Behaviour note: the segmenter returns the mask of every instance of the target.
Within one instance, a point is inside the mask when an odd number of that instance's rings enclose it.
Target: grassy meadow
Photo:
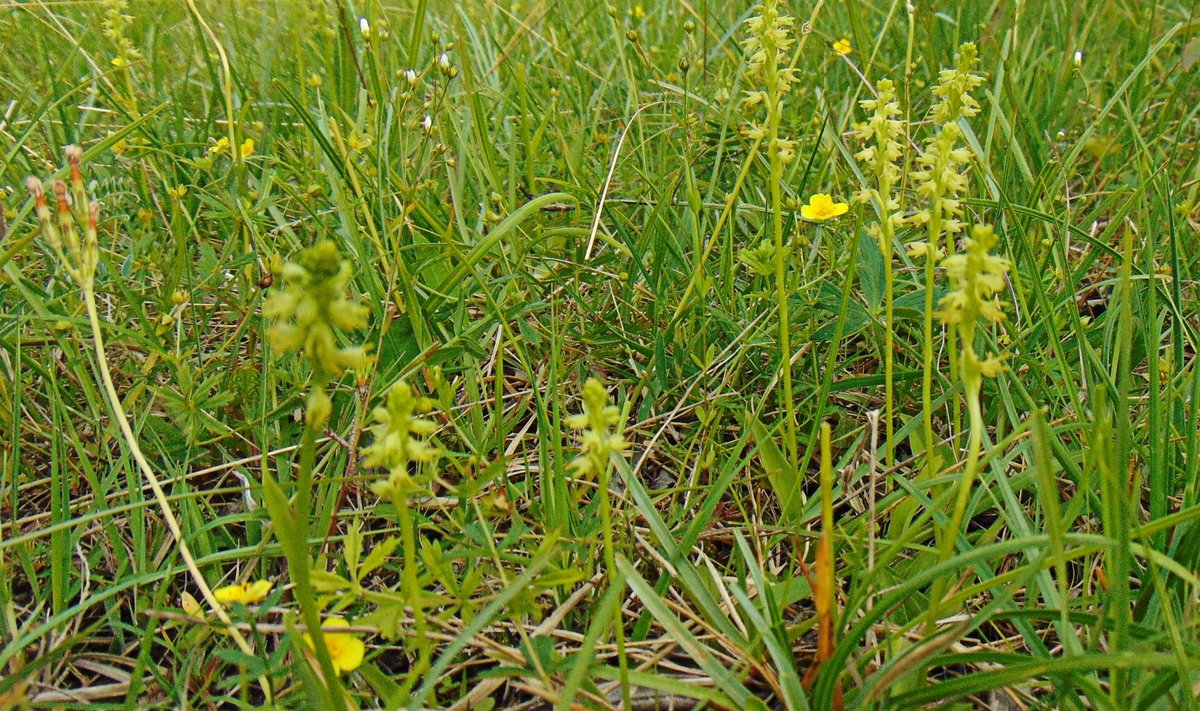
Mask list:
[[[0,0],[0,708],[577,709],[1196,709],[1200,704],[1200,6],[1195,0],[767,0],[762,4],[708,0]]]

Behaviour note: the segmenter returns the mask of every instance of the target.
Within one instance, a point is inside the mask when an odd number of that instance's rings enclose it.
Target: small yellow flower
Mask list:
[[[844,56],[850,54],[852,51],[852,46],[848,38],[842,38],[842,39],[835,41],[832,46],[834,53],[840,56]]]
[[[643,18],[645,14],[644,7],[641,4],[635,5],[632,11],[632,15],[635,19],[639,20]]]
[[[801,214],[804,219],[811,221],[823,221],[840,216],[848,211],[848,204],[840,202],[834,202],[829,194],[815,194],[810,197],[808,204],[801,207]]]
[[[353,670],[360,666],[364,658],[365,652],[365,644],[350,633],[325,631],[331,628],[338,628],[348,626],[344,619],[339,617],[330,617],[325,620],[321,626],[326,647],[328,651],[336,674],[340,675]],[[310,649],[314,649],[312,638],[306,632],[303,637],[305,643]]]
[[[208,148],[208,152],[212,155],[219,155],[226,151],[229,147],[229,140],[225,137],[221,137],[215,141],[213,145]]]
[[[118,56],[111,60],[112,65],[117,68],[123,68],[129,65],[129,62],[123,57]]]
[[[227,607],[235,603],[249,605],[263,600],[269,593],[273,586],[272,582],[265,580],[260,580],[253,582],[244,582],[222,587],[212,591],[217,603]]]
[[[168,187],[167,190],[168,194],[174,199],[179,200],[185,197],[188,189],[186,185],[177,185],[179,186]]]
[[[254,153],[255,149],[255,143],[253,139],[248,138],[245,139],[240,148],[240,155],[242,159],[246,159]]]

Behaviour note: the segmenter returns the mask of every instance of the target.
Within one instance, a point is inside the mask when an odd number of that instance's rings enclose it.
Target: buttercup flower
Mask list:
[[[852,46],[848,38],[843,38],[836,41],[832,44],[832,48],[835,54],[842,56],[849,55],[852,51]]]
[[[838,217],[848,211],[848,204],[840,202],[834,202],[829,194],[822,194],[818,193],[811,196],[808,204],[801,207],[801,214],[804,219],[811,221],[823,221]]]
[[[339,628],[348,626],[345,620],[339,617],[330,617],[323,622],[321,627],[325,644],[331,659],[334,670],[339,676],[360,666],[365,656],[365,644],[352,634],[344,632],[335,632],[325,631],[331,628]],[[306,633],[302,637],[308,649],[315,649],[311,636]]]
[[[218,588],[213,591],[214,598],[222,605],[227,607],[235,603],[240,603],[246,605],[254,604],[266,598],[274,584],[268,580],[259,580],[252,582],[242,582]]]

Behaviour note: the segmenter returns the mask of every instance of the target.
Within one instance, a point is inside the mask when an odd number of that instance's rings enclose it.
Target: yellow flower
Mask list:
[[[810,197],[808,204],[801,207],[801,214],[804,219],[811,221],[823,221],[840,216],[848,211],[848,204],[840,202],[834,202],[829,194],[815,194]]]
[[[365,645],[361,640],[349,633],[341,632],[328,632],[327,629],[344,627],[348,626],[344,619],[339,617],[330,617],[323,622],[321,627],[325,644],[328,651],[335,671],[339,676],[358,667],[362,663],[365,653]],[[314,649],[313,642],[309,634],[305,633],[303,637],[305,643],[310,649]]]
[[[643,18],[645,14],[644,8],[639,4],[635,5],[632,11],[633,18],[639,20]]]
[[[259,580],[254,582],[244,582],[222,587],[212,591],[217,602],[226,607],[234,603],[241,603],[247,605],[261,601],[268,595],[273,585],[269,580]]]
[[[852,47],[848,38],[842,38],[842,39],[835,41],[832,46],[834,53],[840,56],[844,56],[850,54],[852,51]]]
[[[173,198],[178,200],[185,197],[188,189],[186,185],[177,185],[179,186],[168,187],[167,190],[168,194]]]
[[[229,142],[226,137],[222,137],[217,139],[213,145],[208,148],[208,152],[213,155],[219,155],[229,148]]]
[[[129,62],[123,57],[118,56],[111,60],[112,65],[117,68],[123,68],[129,65]]]
[[[242,159],[247,158],[253,154],[255,150],[255,144],[254,139],[246,138],[240,148],[240,155]]]

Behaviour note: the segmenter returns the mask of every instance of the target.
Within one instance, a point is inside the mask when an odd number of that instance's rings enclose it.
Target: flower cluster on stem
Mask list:
[[[753,88],[743,101],[743,110],[752,110],[761,105],[765,110],[765,124],[753,125],[745,134],[755,141],[755,149],[765,141],[769,162],[770,230],[774,248],[773,258],[776,294],[779,310],[780,358],[785,416],[784,426],[785,450],[794,467],[797,463],[795,409],[792,383],[790,333],[786,271],[786,249],[783,231],[783,205],[782,184],[785,164],[796,158],[796,141],[781,138],[780,131],[784,102],[796,79],[796,72],[790,65],[790,57],[795,41],[791,33],[795,19],[780,12],[777,0],[765,0],[745,23],[747,34],[742,46],[747,56],[746,79]]]
[[[927,471],[931,474],[936,458],[933,452],[932,402],[934,277],[936,263],[953,251],[955,238],[963,229],[961,197],[969,188],[967,171],[974,154],[963,143],[964,133],[958,121],[978,114],[979,105],[969,93],[982,83],[983,76],[973,72],[979,56],[974,44],[965,43],[956,56],[955,68],[942,71],[932,93],[938,98],[931,109],[930,116],[937,129],[925,142],[915,161],[916,167],[910,175],[919,197],[927,202],[909,218],[912,225],[925,227],[926,238],[906,245],[909,256],[925,258],[925,275],[923,333],[923,366],[922,399]],[[951,333],[949,346],[952,371],[958,371],[957,356]],[[959,403],[955,399],[955,427],[958,421]]]
[[[440,451],[424,439],[436,431],[436,423],[420,416],[431,409],[432,403],[428,398],[417,397],[407,383],[397,382],[388,392],[385,405],[374,410],[373,416],[377,424],[371,428],[375,436],[374,443],[364,450],[364,467],[382,467],[388,470],[388,478],[372,485],[372,490],[382,498],[404,498],[421,487],[410,471],[410,463],[427,463],[436,458]]]
[[[607,468],[611,455],[625,451],[629,445],[623,436],[611,429],[621,421],[618,407],[609,404],[607,391],[599,380],[592,378],[585,383],[582,394],[583,411],[567,418],[566,423],[570,428],[581,431],[580,450],[579,456],[570,463],[579,476],[590,479]]]
[[[307,401],[306,422],[309,428],[319,431],[329,419],[332,404],[325,388],[330,381],[341,376],[345,370],[366,367],[371,360],[363,346],[341,347],[337,345],[335,329],[352,330],[367,326],[367,307],[345,298],[345,291],[352,275],[349,261],[341,258],[337,247],[332,241],[324,240],[302,251],[297,261],[287,263],[282,270],[282,287],[273,292],[263,306],[263,315],[275,321],[268,331],[268,336],[273,347],[283,352],[302,351],[312,370],[313,382]]]
[[[874,183],[865,187],[855,195],[855,201],[874,204],[880,221],[868,228],[868,234],[876,239],[885,265],[885,317],[883,357],[885,365],[885,424],[886,436],[885,453],[888,466],[894,466],[894,312],[893,299],[894,279],[892,259],[895,230],[903,220],[898,197],[893,191],[902,176],[899,162],[903,152],[904,125],[900,118],[902,113],[896,98],[895,86],[892,81],[886,79],[878,81],[876,98],[859,101],[861,108],[871,113],[867,120],[856,125],[855,133],[864,146],[854,157],[863,164],[868,180],[874,179]]]
[[[958,484],[958,491],[950,522],[942,532],[939,548],[939,561],[948,560],[965,516],[972,486],[977,475],[985,427],[980,402],[980,393],[984,377],[994,377],[1004,370],[1003,357],[980,358],[975,348],[977,324],[981,321],[994,324],[1004,320],[1003,303],[996,297],[1005,285],[1005,277],[1012,264],[1006,259],[989,253],[999,240],[992,227],[987,225],[976,225],[967,241],[964,252],[946,258],[942,263],[951,281],[952,290],[941,300],[941,309],[937,315],[946,324],[956,330],[961,350],[958,360],[958,375],[963,385],[970,423],[966,466]],[[940,581],[935,585],[933,599],[939,600],[945,581]],[[935,617],[936,607],[931,607],[931,620]]]

